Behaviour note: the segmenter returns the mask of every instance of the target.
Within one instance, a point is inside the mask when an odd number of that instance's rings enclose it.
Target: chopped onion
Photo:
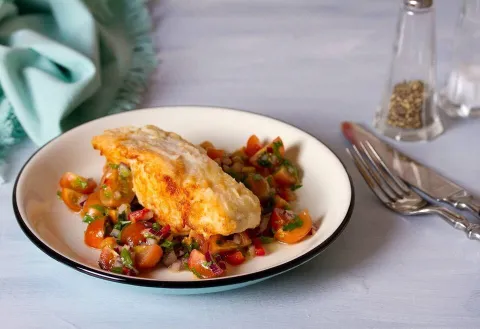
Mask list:
[[[187,269],[188,267],[188,259],[190,258],[186,257],[182,257],[184,258],[180,259],[181,263],[181,269]]]
[[[119,232],[121,231],[117,229],[113,229],[110,234],[112,237],[118,238],[121,232]]]
[[[82,208],[84,204],[88,198],[88,195],[83,194],[78,200],[78,203]]]
[[[210,266],[210,268],[215,275],[221,275],[225,272],[224,271],[220,266],[215,263],[212,263]]]
[[[153,218],[154,214],[150,209],[144,216],[143,220],[149,220]]]
[[[120,257],[116,257],[114,265],[111,267],[123,267],[123,263],[121,261]]]
[[[207,262],[211,262],[212,260],[212,258],[210,252],[207,251],[205,254],[205,257]]]
[[[270,219],[270,217],[268,216],[263,216],[261,219],[261,221],[258,230],[259,233],[263,233],[266,229],[267,230]]]
[[[250,247],[249,245],[248,252],[252,257],[255,257],[256,253],[254,245],[251,245]]]
[[[178,260],[176,261],[172,264],[169,266],[169,269],[175,272],[179,272],[181,268],[182,264],[181,260]]]
[[[143,225],[147,228],[151,228],[153,227],[153,223],[148,221],[143,221]]]
[[[128,217],[127,209],[128,211],[129,205],[127,204],[121,204],[118,209],[118,213],[120,214],[125,212]]]
[[[224,262],[219,254],[215,254],[213,257],[216,262],[220,267],[221,268],[224,270],[226,270],[226,263]]]
[[[114,194],[114,199],[119,200],[117,199],[121,199],[122,195],[120,191],[115,191]]]
[[[119,169],[130,171],[129,167],[124,163],[122,161],[119,165]]]
[[[222,260],[222,262],[221,263],[217,263],[217,259],[221,258],[217,255],[213,256],[207,251],[205,255],[207,262],[211,263],[210,264],[209,267],[215,275],[222,275],[226,267]]]
[[[214,260],[209,252],[206,252],[205,255],[206,261],[210,263],[209,267],[215,275],[219,275],[223,274],[224,270],[222,267],[217,264],[215,258]]]
[[[153,238],[147,238],[146,240],[146,244],[148,245],[152,245],[157,244],[157,240]]]
[[[241,237],[237,234],[234,234],[233,238],[233,242],[238,245],[240,245],[242,241]]]
[[[171,251],[165,256],[164,256],[162,261],[164,265],[168,267],[173,264],[173,263],[177,261],[177,256],[176,258],[175,252]]]

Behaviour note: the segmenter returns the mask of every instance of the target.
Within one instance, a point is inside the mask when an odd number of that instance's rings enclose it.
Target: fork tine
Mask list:
[[[395,174],[391,171],[373,147],[369,141],[366,141],[365,143],[369,149],[374,158],[375,158],[382,168],[390,177],[396,184],[399,188],[400,188],[406,193],[410,192],[411,189]]]
[[[388,185],[383,178],[369,161],[365,159],[366,155],[365,155],[361,152],[360,151],[356,145],[353,145],[353,149],[358,156],[360,161],[369,173],[371,177],[375,180],[378,185],[386,195],[388,195],[390,199],[394,202],[400,198],[400,196],[395,193]]]
[[[381,188],[380,184],[377,180],[372,174],[366,165],[357,148],[353,145],[353,153],[347,147],[346,151],[352,159],[358,170],[363,177],[365,181],[372,191],[380,200],[382,202],[386,204],[397,201],[386,193],[383,188]]]
[[[381,202],[386,204],[387,203],[393,202],[394,201],[390,198],[381,190],[373,179],[368,172],[360,162],[357,158],[357,156],[354,156],[351,152],[347,147],[346,151],[353,161],[357,169],[360,173],[371,190],[377,197]]]
[[[370,163],[374,166],[376,170],[386,183],[391,189],[398,197],[404,197],[405,193],[402,189],[389,174],[384,172],[385,171],[381,169],[378,164],[378,157],[374,155],[372,157],[372,155],[370,151],[365,145],[367,143],[361,142],[360,145],[363,151],[367,157]]]

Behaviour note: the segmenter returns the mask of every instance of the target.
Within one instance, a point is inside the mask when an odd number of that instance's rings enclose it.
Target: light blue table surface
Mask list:
[[[405,220],[380,207],[344,153],[345,144],[338,128],[341,121],[347,119],[370,124],[386,78],[397,15],[399,1],[371,0],[201,0],[191,1],[165,0],[152,2],[160,64],[143,107],[170,105],[210,105],[230,107],[266,114],[291,123],[316,136],[334,150],[346,164],[356,187],[356,207],[350,224],[337,241],[319,257],[295,270],[262,283],[242,289],[210,295],[188,296],[165,296],[152,289],[121,285],[89,277],[56,262],[40,251],[25,237],[16,223],[11,204],[12,182],[21,166],[36,148],[29,142],[24,142],[10,158],[9,183],[0,187],[0,328],[224,328],[234,329],[241,328],[480,328],[480,245],[454,230],[436,216]],[[431,143],[399,144],[403,150],[452,177],[480,195],[480,154],[477,147],[480,123],[473,121],[468,123],[453,123],[441,137]],[[450,44],[460,1],[437,0],[439,83],[443,82],[449,68]]]

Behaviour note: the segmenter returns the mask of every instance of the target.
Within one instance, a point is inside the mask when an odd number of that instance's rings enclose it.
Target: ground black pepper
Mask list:
[[[422,119],[424,109],[426,108],[428,99],[426,90],[427,90],[425,83],[420,80],[412,80],[398,83],[394,86],[392,94],[390,98],[388,117],[388,125],[405,129],[421,129],[425,124]]]

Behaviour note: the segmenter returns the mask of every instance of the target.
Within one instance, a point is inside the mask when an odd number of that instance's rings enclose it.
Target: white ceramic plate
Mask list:
[[[18,222],[25,233],[40,249],[55,259],[84,273],[105,279],[130,284],[163,288],[166,293],[203,293],[237,288],[260,281],[291,269],[311,259],[327,247],[341,232],[347,223],[353,208],[353,188],[350,178],[341,162],[326,146],[310,135],[292,126],[270,118],[246,112],[219,108],[195,107],[166,107],[134,111],[105,117],[85,124],[65,133],[38,150],[27,162],[19,174],[13,191],[13,204]],[[78,215],[71,212],[57,198],[58,181],[64,171],[70,171],[99,180],[105,159],[91,147],[90,141],[93,136],[101,133],[106,129],[130,125],[154,124],[165,130],[174,131],[193,143],[199,143],[208,140],[218,147],[233,151],[243,145],[251,134],[256,134],[262,139],[272,139],[280,135],[287,148],[287,156],[299,165],[303,174],[303,187],[298,190],[298,208],[308,208],[314,220],[321,220],[320,228],[316,234],[302,242],[291,246],[277,244],[267,245],[268,256],[255,258],[235,268],[230,268],[226,277],[203,280],[197,279],[189,272],[174,273],[165,268],[159,268],[146,277],[129,277],[100,270],[97,263],[99,251],[86,246],[83,241],[83,234],[86,227]]]

